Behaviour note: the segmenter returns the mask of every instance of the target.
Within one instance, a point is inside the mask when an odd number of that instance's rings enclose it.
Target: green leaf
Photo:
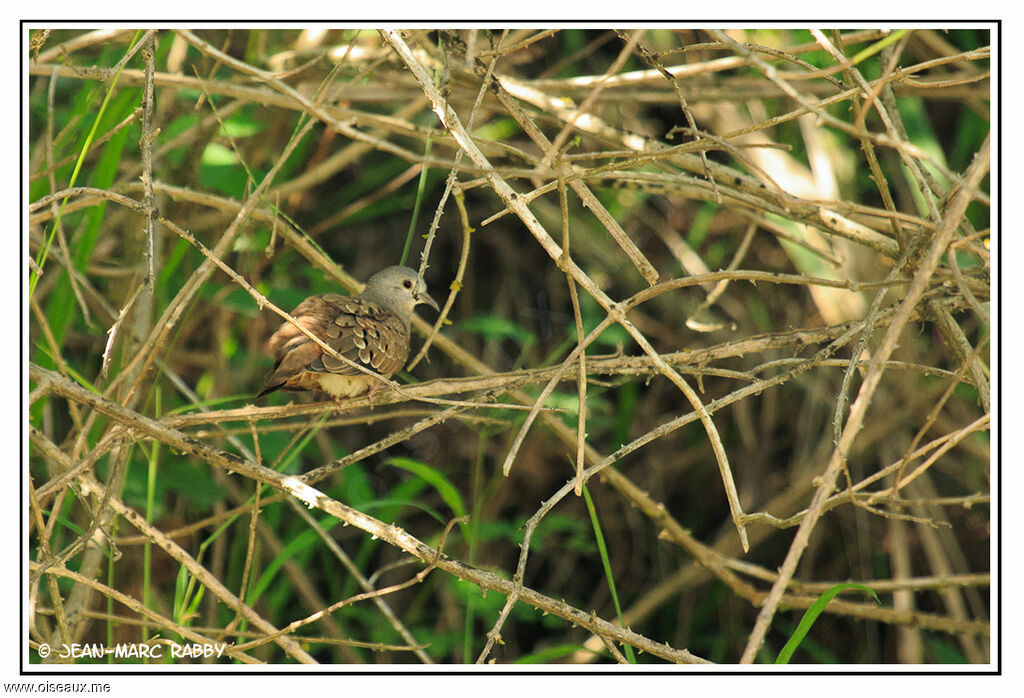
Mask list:
[[[479,334],[488,341],[511,339],[526,347],[534,342],[534,337],[530,331],[507,319],[483,314],[479,314],[474,317],[459,324],[462,330]]]
[[[881,603],[877,595],[873,590],[866,586],[854,583],[837,584],[823,593],[818,598],[805,613],[795,631],[780,652],[775,662],[777,664],[787,664],[794,653],[808,633],[811,627],[830,601],[845,590],[856,589],[871,595],[877,603]]]
[[[627,627],[622,617],[622,612],[615,583],[608,552],[595,507],[587,487],[583,484],[582,491],[590,518],[608,585],[620,624],[623,628]],[[626,659],[632,664],[636,664],[636,658],[631,646],[624,645]]]
[[[421,478],[430,484],[437,491],[456,517],[465,516],[465,507],[461,496],[456,487],[449,482],[441,473],[421,462],[411,459],[399,457],[389,458],[387,463],[407,471]]]
[[[239,161],[237,154],[232,150],[218,143],[209,143],[205,149],[202,156],[202,164],[209,166],[235,166]]]

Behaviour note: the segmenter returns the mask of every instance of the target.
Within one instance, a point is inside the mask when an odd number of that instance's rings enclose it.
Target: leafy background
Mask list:
[[[206,641],[234,643],[225,661],[347,663],[773,661],[815,596],[848,579],[874,588],[882,604],[851,594],[831,602],[791,661],[817,663],[984,663],[989,661],[989,210],[988,206],[989,32],[979,29],[705,30],[412,30],[391,38],[372,29],[31,30],[28,43],[29,137],[29,627],[32,643]],[[406,389],[339,406],[307,394],[253,399],[271,362],[263,345],[283,316],[311,293],[354,292],[373,271],[401,261],[420,267],[444,314],[417,323],[413,356],[431,336],[426,356],[396,378]],[[578,340],[608,319],[610,306],[653,289],[587,345],[581,428]],[[314,472],[324,498],[308,509],[283,491],[284,476]],[[877,353],[885,355],[858,429],[845,432]],[[737,491],[731,502],[713,441],[693,402],[707,406]],[[818,490],[830,497],[798,547],[799,527]],[[931,269],[926,256],[944,224],[954,235]],[[436,109],[443,102],[472,137],[471,147]],[[576,273],[540,242],[567,246]],[[590,469],[578,496],[573,490],[578,462]],[[923,292],[897,314],[916,278]],[[516,445],[534,403],[544,408]],[[852,439],[844,460],[833,453],[844,435]]]

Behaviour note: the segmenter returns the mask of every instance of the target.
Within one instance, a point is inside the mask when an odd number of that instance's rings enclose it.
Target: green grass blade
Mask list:
[[[787,664],[795,651],[801,643],[818,617],[824,610],[828,603],[839,594],[848,589],[856,589],[871,595],[877,603],[881,603],[877,595],[873,590],[866,586],[854,583],[845,583],[836,585],[821,594],[818,598],[805,613],[795,631],[780,652],[775,662],[777,664]]]
[[[423,463],[412,459],[397,457],[387,460],[388,464],[405,470],[423,479],[434,488],[456,516],[460,517],[465,515],[465,506],[461,496],[455,486],[441,474],[437,471]]]
[[[585,484],[582,489],[593,529],[602,563],[620,625],[626,627],[622,617],[622,612],[611,568],[607,549],[593,502]],[[636,664],[636,659],[632,647],[624,644],[624,649],[627,660],[632,664]]]
[[[89,149],[90,145],[96,136],[97,129],[103,118],[108,104],[115,93],[118,81],[124,67],[122,64],[118,69],[110,83],[106,94],[99,108],[90,130],[83,143],[67,188],[73,187],[75,183]],[[36,264],[40,270],[44,268],[49,249],[54,239],[67,199],[64,198],[61,203],[55,220],[44,243],[37,254]],[[31,298],[39,278],[39,273],[34,270],[30,273],[29,296]],[[127,49],[130,51],[142,35],[142,30],[138,30]]]

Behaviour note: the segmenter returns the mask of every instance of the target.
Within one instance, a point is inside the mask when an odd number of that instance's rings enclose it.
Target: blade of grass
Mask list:
[[[103,118],[111,98],[115,92],[119,78],[124,67],[123,62],[118,68],[109,85],[106,93],[94,120],[92,126],[83,143],[67,188],[73,188],[91,143],[95,137],[99,126]],[[54,239],[67,199],[66,197],[61,203],[57,216],[51,226],[45,242],[40,248],[37,254],[36,265],[40,271],[44,268],[49,249]],[[38,282],[39,272],[33,270],[30,275],[29,296],[31,297]],[[128,47],[128,51],[132,50],[144,32],[140,29],[135,34]]]
[[[590,518],[605,574],[620,625],[626,627],[622,617],[622,611],[618,597],[616,587],[612,573],[607,549],[594,504],[586,485],[582,486],[582,491]],[[624,645],[625,655],[630,664],[636,664],[636,658],[631,646]]]
[[[836,585],[821,594],[818,598],[805,613],[789,640],[780,652],[775,662],[777,664],[787,664],[795,651],[801,643],[818,617],[824,610],[828,603],[839,594],[848,589],[856,589],[871,595],[877,603],[881,603],[877,595],[873,590],[866,586],[854,583],[845,583]]]
[[[148,523],[153,523],[156,506],[155,498],[157,473],[159,464],[160,442],[153,442],[148,461],[146,488],[146,501],[145,518]],[[152,542],[147,540],[143,550],[143,604],[147,607],[155,610],[152,583]],[[154,394],[155,406],[155,415],[160,416],[162,404],[160,386],[155,386]],[[149,630],[148,626],[142,626],[142,641],[146,642],[149,638]]]
[[[409,458],[395,457],[387,460],[387,464],[395,466],[421,478],[426,481],[435,489],[457,517],[465,516],[465,505],[457,488],[439,472],[423,463]]]

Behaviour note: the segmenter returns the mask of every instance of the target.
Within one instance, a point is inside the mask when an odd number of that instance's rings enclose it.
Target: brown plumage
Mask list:
[[[389,378],[404,366],[409,355],[410,323],[415,304],[425,303],[438,308],[414,270],[400,265],[382,270],[369,279],[365,290],[357,296],[327,294],[310,297],[298,305],[291,314],[295,320],[346,359]],[[323,391],[337,399],[361,395],[379,381],[372,376],[326,353],[294,325],[287,321],[269,338],[268,347],[276,362],[258,397],[279,389]]]

